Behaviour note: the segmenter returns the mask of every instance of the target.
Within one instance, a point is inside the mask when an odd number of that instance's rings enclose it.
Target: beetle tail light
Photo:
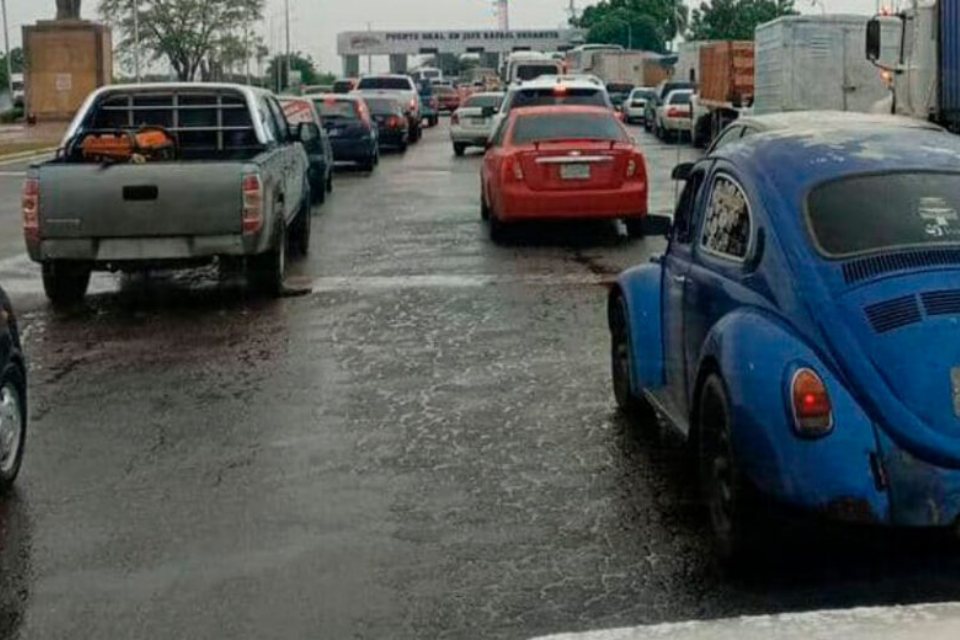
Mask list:
[[[31,238],[35,238],[39,236],[39,221],[40,187],[38,178],[28,178],[24,181],[22,193],[22,205],[23,227],[25,234]]]
[[[811,369],[803,368],[795,373],[791,382],[790,395],[794,421],[794,427],[798,434],[805,437],[821,437],[831,432],[833,428],[833,420],[832,405],[827,388],[820,376]]]
[[[259,174],[253,173],[244,176],[242,182],[242,230],[244,234],[253,234],[258,232],[262,229],[264,221],[263,214],[264,193],[262,181]]]

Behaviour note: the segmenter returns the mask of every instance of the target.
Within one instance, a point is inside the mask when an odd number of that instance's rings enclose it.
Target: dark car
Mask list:
[[[335,81],[332,86],[332,93],[337,94],[347,94],[353,91],[357,85],[357,79],[346,78],[344,79],[340,79]]]
[[[671,92],[678,90],[688,89],[696,91],[697,87],[696,83],[686,82],[672,82],[668,81],[660,84],[656,89],[655,95],[650,99],[647,100],[644,108],[644,126],[647,132],[652,131],[657,117],[657,109]]]
[[[379,148],[377,128],[370,118],[368,107],[362,97],[354,95],[345,95],[327,94],[312,98],[330,140],[335,162],[353,162],[369,172],[379,163]]]
[[[406,152],[409,142],[410,129],[408,121],[404,114],[402,106],[399,102],[391,98],[381,98],[367,97],[365,101],[370,111],[371,116],[377,127],[380,146],[396,148],[401,152]]]
[[[26,367],[15,316],[9,300],[5,293],[0,288],[0,493],[9,489],[13,484],[21,468],[27,429],[27,386]]]
[[[309,172],[308,176],[311,190],[311,198],[314,203],[321,204],[325,201],[326,195],[332,192],[333,186],[334,156],[328,133],[323,128],[322,122],[313,101],[309,98],[293,97],[284,96],[279,98],[288,123],[292,127],[296,127],[303,123],[316,124],[319,135],[304,143],[309,159]]]

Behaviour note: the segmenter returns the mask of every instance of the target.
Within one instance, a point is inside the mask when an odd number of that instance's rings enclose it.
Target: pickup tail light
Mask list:
[[[813,438],[819,437],[829,434],[833,428],[832,404],[826,386],[818,374],[809,368],[802,368],[795,373],[791,382],[791,387],[790,391],[795,429],[800,436]]]
[[[39,235],[39,221],[40,187],[38,178],[27,178],[24,183],[22,194],[22,205],[23,227],[25,234],[31,238],[37,238]]]
[[[242,200],[243,204],[242,217],[242,230],[245,235],[253,234],[259,232],[263,227],[264,220],[263,216],[264,200],[263,184],[259,174],[248,174],[243,177],[242,184]]]
[[[458,125],[460,122],[460,115],[457,113],[453,113],[451,116],[451,125]]]

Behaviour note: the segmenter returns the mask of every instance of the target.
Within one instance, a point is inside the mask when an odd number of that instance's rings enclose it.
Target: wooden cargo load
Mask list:
[[[701,73],[699,89],[701,103],[720,103],[741,106],[751,103],[754,95],[755,77],[755,47],[753,41],[725,41],[703,47],[700,51],[700,67]]]
[[[652,57],[644,60],[642,67],[642,86],[651,87],[655,87],[670,78],[672,71],[672,67],[664,63],[660,57]]]

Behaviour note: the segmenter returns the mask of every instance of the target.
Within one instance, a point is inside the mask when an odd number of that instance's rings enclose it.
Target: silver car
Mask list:
[[[485,147],[487,142],[493,131],[495,116],[504,98],[505,94],[501,92],[488,92],[474,94],[467,98],[464,103],[451,115],[450,134],[456,156],[463,156],[467,147]]]

